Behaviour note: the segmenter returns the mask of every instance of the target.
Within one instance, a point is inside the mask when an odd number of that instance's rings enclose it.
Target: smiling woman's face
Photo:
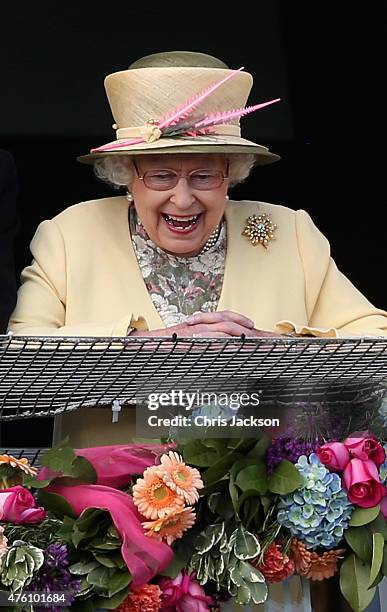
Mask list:
[[[135,167],[133,183],[129,187],[133,197],[137,213],[148,235],[154,243],[167,252],[182,256],[193,256],[199,253],[222,218],[225,209],[228,184],[228,178],[223,178],[227,173],[227,159],[225,155],[209,154],[166,154],[137,156],[134,160]],[[174,172],[183,175],[174,187],[169,188]],[[197,187],[205,187],[211,182],[217,187],[203,190]],[[166,190],[155,190],[148,186],[168,187]],[[145,180],[140,178],[147,174]]]

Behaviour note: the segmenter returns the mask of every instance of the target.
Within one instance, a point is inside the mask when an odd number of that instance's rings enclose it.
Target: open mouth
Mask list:
[[[174,231],[186,233],[194,229],[203,213],[195,215],[183,217],[173,216],[162,212],[162,216],[166,223],[172,231]]]

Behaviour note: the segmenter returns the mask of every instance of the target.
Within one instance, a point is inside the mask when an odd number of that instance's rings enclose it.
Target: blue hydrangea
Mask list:
[[[290,494],[281,497],[279,504],[279,509],[277,517],[280,524],[288,529],[293,536],[303,541],[308,549],[324,548],[329,549],[339,544],[343,537],[344,532],[348,527],[348,523],[354,509],[348,500],[346,492],[342,488],[341,480],[338,474],[330,472],[320,461],[317,455],[313,453],[309,457],[301,456],[295,465],[304,479],[303,487]]]

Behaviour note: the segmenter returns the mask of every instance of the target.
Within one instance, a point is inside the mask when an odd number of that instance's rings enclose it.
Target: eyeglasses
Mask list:
[[[191,189],[200,190],[211,190],[219,188],[228,176],[228,167],[225,175],[222,171],[210,170],[194,170],[187,174],[177,172],[172,170],[156,169],[147,171],[141,175],[134,161],[132,161],[139,179],[144,181],[145,186],[151,190],[162,191],[173,189],[181,178],[186,178],[187,182]]]

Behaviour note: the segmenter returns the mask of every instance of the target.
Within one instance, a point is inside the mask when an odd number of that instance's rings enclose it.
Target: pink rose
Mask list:
[[[386,458],[386,454],[384,449],[374,436],[369,436],[367,437],[363,437],[347,438],[344,442],[344,444],[350,452],[351,457],[363,460],[372,460],[378,467],[383,464]]]
[[[162,591],[162,596],[161,611],[166,612],[208,612],[210,608],[208,607],[214,603],[212,598],[206,595],[204,590],[201,586],[195,579],[195,573],[190,575],[181,571],[175,579],[167,578],[162,578],[158,584]]]
[[[349,501],[353,504],[360,507],[365,508],[373,507],[380,503],[381,500],[386,493],[386,487],[380,481],[377,467],[373,461],[369,460],[365,461],[355,458],[349,462],[344,471],[343,478]]]
[[[41,507],[36,507],[34,498],[30,491],[19,485],[11,488],[0,490],[0,520],[17,524],[24,524],[40,522],[46,518],[47,512]]]
[[[339,442],[329,442],[319,447],[316,452],[321,462],[329,469],[333,471],[343,471],[346,466],[350,460],[350,456],[349,452],[347,448],[343,443]]]

